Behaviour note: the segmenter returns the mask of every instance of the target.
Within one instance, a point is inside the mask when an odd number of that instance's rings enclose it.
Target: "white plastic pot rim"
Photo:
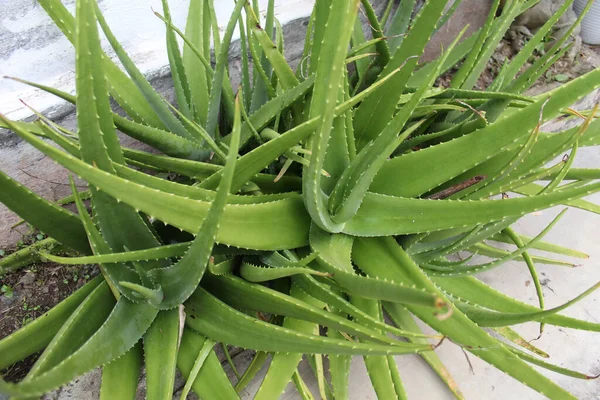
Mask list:
[[[595,0],[593,4],[581,23],[581,31],[580,35],[584,43],[595,45],[600,44],[600,1]],[[577,15],[580,15],[588,1],[589,0],[574,0],[574,10]]]

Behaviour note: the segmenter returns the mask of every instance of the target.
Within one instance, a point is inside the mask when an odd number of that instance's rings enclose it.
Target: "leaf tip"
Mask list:
[[[594,380],[600,378],[600,373],[596,375],[586,375],[585,378],[587,380]]]

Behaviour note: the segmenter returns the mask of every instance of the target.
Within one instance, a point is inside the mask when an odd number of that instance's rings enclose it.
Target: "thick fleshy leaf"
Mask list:
[[[215,68],[215,72],[210,87],[210,93],[206,121],[206,131],[214,138],[217,126],[219,110],[221,104],[221,100],[223,81],[228,63],[228,59],[229,47],[235,27],[245,3],[245,1],[237,1],[226,28],[221,45],[220,53],[218,51],[217,62]]]
[[[506,295],[488,286],[479,280],[473,277],[450,278],[434,277],[433,281],[454,298],[463,301],[467,301],[492,310],[510,313],[536,313],[542,311],[538,308],[522,302]],[[541,316],[539,320],[546,323],[570,328],[600,332],[600,324],[598,323],[585,321],[558,314],[549,314],[551,315]]]
[[[81,304],[64,323],[30,371],[24,380],[24,382],[34,379],[55,367],[69,357],[87,341],[104,323],[114,307],[116,302],[107,284],[103,281]]]
[[[82,161],[92,165],[97,169],[110,173],[114,173],[113,163],[124,164],[125,159],[120,147],[112,117],[104,73],[101,67],[102,54],[96,18],[100,18],[95,0],[79,0],[76,7],[76,30],[75,34],[76,60],[76,93],[78,133]],[[100,228],[108,245],[114,250],[119,251],[125,246],[133,250],[157,246],[158,242],[141,217],[133,208],[125,204],[121,204],[115,199],[91,187],[92,200]],[[127,231],[122,229],[123,224],[129,227]]]
[[[266,288],[261,285],[249,283],[237,277],[229,275],[216,277],[210,276],[206,278],[206,288],[221,300],[238,309],[248,309],[273,314],[293,317],[298,319],[305,320],[342,331],[370,342],[382,343],[403,346],[405,342],[399,342],[370,328],[362,326],[332,313],[326,312],[321,308],[313,306],[309,303],[295,299],[291,296],[280,293],[278,291]]]
[[[540,374],[518,358],[497,340],[491,337],[451,304],[452,314],[441,319],[424,311],[421,307],[408,305],[409,310],[422,320],[441,333],[446,335],[472,353],[517,379],[521,382],[550,397],[561,398],[574,398],[570,394],[549,379]],[[360,238],[355,241],[353,252],[353,258],[360,268],[369,275],[377,274],[415,284],[433,291],[438,291],[435,285],[414,263],[397,243],[391,238],[376,238],[366,239]],[[397,268],[389,268],[390,264]]]
[[[102,381],[100,393],[100,400],[127,400],[135,397],[137,390],[138,384],[143,358],[141,342],[139,343],[118,359],[104,366],[102,370]]]
[[[364,361],[368,374],[378,398],[405,400],[407,396],[402,383],[394,358],[389,356],[365,356]],[[351,299],[354,305],[361,309],[373,317],[383,320],[383,316],[380,302],[375,300],[361,298],[354,295]]]
[[[274,354],[268,369],[258,390],[254,398],[259,399],[267,400],[279,397],[283,392],[302,359],[303,353],[278,353]],[[309,334],[318,334],[319,325],[312,322],[296,319],[292,317],[286,317],[282,325],[283,327],[291,330]],[[290,291],[290,295],[299,301],[306,302],[316,307],[322,306],[321,302],[311,298],[304,293],[301,289],[292,287]]]
[[[181,324],[179,308],[160,312],[144,336],[143,341],[146,378],[146,398],[149,400],[168,400],[172,398],[174,387],[177,357],[179,346]]]
[[[114,295],[117,300],[122,292],[131,301],[136,302],[144,298],[121,284],[124,281],[142,285],[141,278],[134,270],[123,264],[111,264],[107,265],[101,265],[100,269],[107,283],[113,292]],[[73,181],[71,181],[72,190],[76,197],[76,205],[86,231],[87,236],[92,248],[93,252],[98,255],[110,253],[111,249],[109,245],[104,239],[89,215],[82,201],[77,195]]]
[[[431,350],[431,346],[402,347],[395,345],[356,343],[321,337],[317,335],[306,334],[271,324],[248,316],[230,307],[200,287],[190,298],[186,305],[190,312],[187,318],[187,324],[195,331],[205,336],[217,338],[229,344],[271,352],[351,354],[357,355],[366,354],[380,355],[417,353],[421,351]]]
[[[435,352],[420,353],[420,355],[429,365],[448,387],[456,399],[465,399],[457,384],[454,380],[445,366]],[[400,328],[409,330],[420,333],[421,329],[417,324],[408,310],[400,304],[394,303],[385,303],[384,308],[394,323]],[[408,340],[414,343],[427,343],[425,339],[421,338],[409,338]]]
[[[204,398],[219,400],[226,400],[237,399],[238,395],[229,380],[216,354],[212,351],[205,360],[203,365],[195,379],[192,385],[193,391]],[[188,377],[193,367],[196,356],[199,353],[207,339],[196,333],[187,327],[183,332],[180,349],[177,360],[177,367],[184,377]]]
[[[300,275],[293,278],[294,283],[302,288],[302,289],[313,297],[320,300],[331,307],[344,312],[344,315],[351,315],[353,320],[372,329],[377,329],[403,337],[427,337],[427,335],[422,334],[395,328],[395,327],[379,320],[366,313],[349,302],[344,298],[342,294],[338,294],[334,288],[309,276],[304,275]]]
[[[488,326],[492,327],[512,325],[542,318],[556,313],[569,307],[592,293],[600,287],[600,283],[597,283],[587,290],[578,296],[560,306],[551,309],[528,313],[502,313],[472,306],[465,303],[458,303],[457,307],[466,312],[473,321],[482,326]]]
[[[132,303],[122,296],[106,321],[83,345],[67,358],[53,368],[29,381],[25,381],[19,384],[7,383],[0,379],[0,393],[16,396],[39,396],[69,382],[76,377],[116,359],[132,348],[139,340],[151,324],[159,311],[149,305]]]
[[[353,237],[341,234],[328,234],[313,224],[310,234],[310,242],[312,249],[318,253],[318,260],[323,270],[332,274],[336,282],[353,294],[368,298],[404,303],[412,303],[433,309],[442,307],[444,304],[441,298],[417,287],[392,280],[380,279],[376,277],[365,277],[355,273],[351,261],[351,254],[353,242]]]
[[[418,196],[449,180],[487,160],[496,153],[517,145],[519,137],[523,137],[539,123],[540,113],[543,107],[543,122],[554,116],[563,108],[568,106],[600,85],[600,71],[596,70],[578,79],[563,85],[553,92],[548,101],[546,96],[534,103],[470,134],[451,141],[397,157],[384,164],[369,190],[379,193],[397,196]],[[428,165],[428,174],[422,174],[422,167]],[[518,125],[520,129],[510,129]]]
[[[308,243],[308,222],[300,196],[295,196],[285,200],[274,201],[270,203],[226,206],[217,237],[217,242],[241,247],[266,250],[275,250],[300,247]],[[167,223],[193,233],[197,233],[210,208],[209,203],[177,196],[136,184],[100,170],[62,152],[23,130],[16,127],[15,131],[47,155],[71,169],[80,176],[119,200],[132,206]],[[259,237],[253,234],[258,226],[267,227],[263,231],[270,236],[263,235]],[[167,203],[172,204],[172,207],[163,207]]]
[[[435,26],[445,7],[447,0],[433,0],[427,2],[416,18],[408,34],[404,39],[400,47],[380,74],[379,80],[404,64],[400,73],[396,75],[385,88],[379,89],[377,94],[360,105],[355,115],[355,132],[357,140],[357,148],[360,149],[381,132],[393,116],[399,99],[410,77],[418,62],[418,55],[422,54],[423,50],[428,42]],[[382,95],[385,89],[386,95]]]
[[[183,115],[190,119],[194,119],[196,112],[194,104],[191,97],[191,88],[187,77],[186,70],[175,34],[172,27],[169,7],[167,0],[162,1],[165,18],[169,23],[166,24],[166,32],[167,51],[171,73],[178,105]]]
[[[187,138],[192,138],[191,134],[187,131],[183,125],[170,111],[168,107],[160,96],[142,74],[125,51],[122,46],[117,40],[99,10],[98,8],[96,17],[103,31],[119,59],[137,87],[160,120],[163,125],[170,131],[180,136]]]
[[[412,96],[411,98],[391,120],[374,140],[363,147],[339,179],[329,201],[329,209],[333,216],[333,220],[337,222],[345,222],[355,215],[361,204],[368,189],[381,167],[398,146],[416,129],[421,125],[417,122],[409,129],[402,131],[428,88],[433,84],[448,53],[445,53],[437,62],[437,66]],[[450,52],[463,35],[464,29],[457,37],[449,49]]]
[[[35,227],[51,236],[58,241],[75,250],[85,253],[90,253],[90,248],[85,235],[85,231],[80,220],[76,215],[61,207],[40,197],[27,188],[0,171],[0,184],[3,188],[0,192],[0,202],[26,220]]]
[[[203,276],[213,248],[219,227],[219,223],[225,207],[230,190],[234,174],[240,139],[240,126],[241,122],[239,98],[236,102],[236,109],[232,140],[230,145],[229,152],[218,189],[205,218],[195,238],[183,258],[175,264],[164,268],[153,269],[149,274],[160,288],[164,296],[156,306],[163,310],[173,308],[182,303],[193,293]]]
[[[357,236],[378,236],[417,233],[461,227],[473,226],[492,221],[499,221],[512,217],[520,217],[526,214],[584,197],[600,190],[600,184],[595,183],[584,186],[530,197],[495,200],[478,200],[472,201],[416,199],[373,194],[366,196],[360,209],[355,217],[345,224],[342,232]]]
[[[119,104],[132,118],[138,122],[144,122],[152,126],[159,128],[164,128],[163,124],[134,82],[128,78],[126,74],[106,55],[102,52],[102,63],[106,78],[111,88],[111,94]],[[75,44],[75,19],[61,2],[60,0],[40,0],[40,4],[51,18],[56,25],[71,42]]]
[[[192,45],[205,59],[210,54],[203,54],[205,46],[205,32],[210,32],[210,24],[205,23],[208,9],[205,5],[206,1],[191,1],[188,10],[185,36],[189,40],[189,44],[184,45],[183,50],[182,60],[186,73],[190,90],[191,103],[192,103],[196,112],[196,121],[205,127],[208,106],[209,88],[209,82],[207,73],[208,69],[195,53],[192,49]]]
[[[331,5],[337,12],[328,15],[324,30],[320,53],[315,58],[317,64],[315,83],[308,115],[310,119],[318,118],[315,135],[309,139],[307,144],[311,151],[309,166],[303,168],[303,195],[307,211],[311,217],[320,227],[329,231],[339,231],[341,226],[332,220],[327,210],[326,197],[322,190],[322,178],[321,171],[324,167],[327,149],[332,132],[339,92],[344,89],[343,82],[345,71],[345,58],[359,4],[358,0],[344,1],[333,0]],[[334,152],[340,150],[332,147]]]

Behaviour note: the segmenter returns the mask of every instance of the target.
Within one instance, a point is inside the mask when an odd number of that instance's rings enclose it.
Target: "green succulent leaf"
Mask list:
[[[285,60],[291,48],[276,14],[276,1],[235,0],[227,25],[220,27],[214,0],[190,1],[184,33],[175,24],[168,0],[162,0],[163,14],[153,13],[163,22],[176,105],[158,93],[117,40],[95,0],[76,0],[74,17],[60,0],[39,0],[42,7],[75,47],[75,94],[22,79],[11,78],[76,105],[76,133],[29,108],[39,119],[33,122],[12,121],[0,114],[0,128],[8,129],[89,185],[61,200],[50,203],[13,179],[13,174],[0,171],[0,201],[33,228],[32,243],[0,259],[0,273],[5,274],[32,263],[50,261],[72,267],[97,263],[101,274],[45,314],[0,341],[0,370],[41,351],[29,374],[19,383],[0,382],[0,394],[25,399],[41,396],[95,368],[102,368],[101,399],[134,398],[143,361],[148,399],[172,399],[177,368],[185,379],[180,398],[193,391],[202,399],[237,399],[264,367],[266,371],[255,398],[278,398],[291,381],[301,399],[348,399],[351,357],[362,356],[375,393],[385,399],[407,399],[395,356],[415,354],[424,359],[458,400],[464,396],[434,351],[446,339],[550,399],[573,399],[571,394],[533,366],[584,381],[597,377],[548,362],[548,355],[508,326],[532,322],[600,333],[600,324],[562,315],[563,310],[594,292],[598,284],[557,307],[546,309],[535,263],[574,268],[572,258],[587,259],[584,252],[541,240],[565,211],[533,238],[518,233],[515,225],[522,216],[562,204],[599,214],[600,207],[584,197],[600,191],[600,167],[577,168],[582,148],[593,151],[600,143],[598,109],[576,110],[574,104],[600,86],[600,69],[565,82],[549,92],[534,96],[522,94],[572,47],[564,44],[594,2],[590,0],[573,26],[557,25],[574,1],[565,1],[483,91],[473,89],[505,34],[519,15],[537,5],[539,0],[494,0],[482,28],[462,41],[462,31],[447,50],[429,60],[432,37],[448,24],[462,1],[437,0],[389,2],[380,10],[368,0],[316,0],[310,17],[298,66]],[[511,260],[525,262],[537,290],[539,308],[495,290],[471,275],[501,266]],[[248,368],[240,375],[231,346],[256,353]],[[319,391],[312,394],[299,370],[300,361],[307,359]],[[117,130],[149,146],[142,150],[122,147]],[[99,24],[124,71],[102,50]],[[230,58],[241,80],[236,99],[230,77]],[[230,367],[220,362],[214,347],[219,343]],[[549,121],[555,126],[575,126],[544,133]],[[122,107],[126,117],[111,108],[110,97]],[[231,46],[235,29],[240,33],[240,47]],[[238,380],[234,387],[228,376],[230,368]],[[78,214],[61,208],[74,203]]]
[[[275,353],[269,365],[269,367],[255,396],[255,399],[264,399],[266,400],[278,397],[285,389],[292,376],[296,371],[298,365],[302,359],[303,353]],[[318,333],[318,324],[304,320],[294,318],[289,316],[284,319],[282,327],[295,331],[313,335]],[[290,296],[301,302],[306,302],[312,306],[322,308],[322,304],[320,301],[313,299],[297,287],[290,288]]]
[[[549,97],[544,98],[499,120],[495,123],[452,141],[393,158],[383,166],[370,187],[370,191],[395,196],[418,196],[480,164],[488,159],[497,152],[514,147],[527,131],[530,132],[540,121],[540,113],[543,107],[543,122],[554,116],[563,108],[575,102],[579,97],[588,93],[599,86],[600,71],[593,71],[575,81],[570,82],[560,87]],[[430,166],[428,174],[417,179],[423,165]],[[469,149],[468,156],[460,157],[461,150]],[[520,130],[511,130],[515,126],[519,126]]]
[[[206,358],[192,384],[192,390],[198,395],[206,398],[227,400],[240,398],[231,384],[215,352],[211,351]],[[188,378],[192,370],[197,356],[208,339],[194,332],[193,330],[186,328],[183,332],[180,349],[177,360],[177,367],[184,377]]]
[[[578,296],[560,306],[551,309],[529,313],[501,313],[478,308],[465,304],[458,304],[459,308],[464,311],[467,311],[470,319],[471,319],[481,326],[502,326],[513,325],[534,319],[539,319],[554,314],[567,308],[594,292],[600,286],[599,282]]]
[[[121,297],[117,304],[101,327],[84,343],[68,357],[49,370],[31,380],[25,381],[18,384],[8,383],[0,380],[0,393],[16,396],[39,396],[69,382],[76,377],[95,368],[115,360],[131,349],[139,340],[151,324],[159,311],[149,305],[132,303],[124,297]]]
[[[312,306],[308,303],[300,301],[271,289],[264,288],[260,285],[248,283],[239,278],[231,276],[208,277],[207,282],[209,290],[223,301],[239,309],[247,309],[291,317],[308,321],[342,331],[370,342],[383,343],[403,347],[405,343],[394,340],[374,330],[349,321],[334,314],[323,311],[321,307]],[[297,288],[296,293],[301,292],[303,289]]]
[[[217,237],[217,242],[241,247],[265,250],[274,250],[300,247],[308,243],[308,221],[303,211],[302,201],[299,195],[288,199],[259,204],[226,206]],[[121,201],[165,222],[190,232],[196,233],[207,214],[210,207],[209,203],[189,199],[142,186],[106,173],[56,149],[22,129],[14,128],[16,132],[46,154],[70,168],[77,174]],[[250,232],[260,225],[270,226],[264,231],[272,233],[270,238],[265,236],[257,237]],[[172,204],[179,203],[178,207],[168,208],[162,207],[165,202]],[[245,225],[250,231],[239,229]],[[200,219],[194,218],[196,214]]]
[[[179,308],[160,312],[155,319],[143,338],[144,359],[146,374],[146,397],[150,400],[171,399],[173,394],[175,378],[177,358],[182,327],[181,324],[181,312]]]
[[[385,398],[402,400],[407,398],[397,367],[395,360],[389,356],[364,356],[364,362],[371,382],[378,398]],[[380,302],[375,300],[361,298],[354,295],[351,299],[354,305],[361,309],[373,317],[383,320],[383,315]]]
[[[368,354],[380,355],[417,353],[423,351],[431,350],[431,346],[407,346],[375,344],[364,344],[321,337],[317,335],[300,333],[290,329],[276,326],[248,316],[230,307],[200,287],[187,302],[191,314],[187,317],[187,323],[193,330],[208,337],[218,337],[227,343],[234,345],[248,347],[270,352],[316,353],[347,354],[351,355]],[[235,333],[232,329],[235,325]]]
[[[56,240],[76,250],[86,253],[90,253],[90,248],[85,235],[85,231],[80,220],[76,215],[61,207],[42,198],[2,172],[0,172],[0,183],[3,189],[0,193],[0,201],[6,206],[37,228],[52,235]],[[15,126],[7,120],[3,120],[10,126]],[[0,120],[4,117],[0,115]]]
[[[508,296],[488,286],[479,280],[473,277],[447,278],[440,278],[436,277],[432,279],[443,290],[454,298],[463,302],[470,302],[489,309],[502,312],[519,314],[522,313],[536,313],[542,311],[538,308],[522,302]],[[539,321],[559,326],[563,326],[569,328],[600,332],[600,324],[581,320],[558,314],[553,314],[549,314],[540,316]]]
[[[221,100],[223,80],[225,76],[225,69],[228,62],[228,55],[230,42],[237,22],[241,13],[243,7],[246,1],[237,1],[226,28],[224,36],[221,45],[221,50],[218,54],[215,70],[210,87],[210,93],[206,121],[206,131],[214,138],[217,126],[217,122]],[[213,37],[218,37],[218,34]]]
[[[105,71],[105,75],[111,89],[111,94],[129,115],[138,122],[144,122],[158,128],[164,128],[165,126],[145,98],[144,94],[138,88],[133,80],[129,79],[125,73],[105,54],[101,52],[102,58],[102,65]],[[71,43],[75,44],[75,28],[76,20],[73,16],[61,2],[60,0],[41,0],[40,4]]]
[[[464,314],[452,305],[453,313],[449,316],[437,317],[417,306],[409,306],[409,310],[435,329],[446,335],[469,351],[543,394],[557,398],[573,398],[570,394],[547,378],[535,371],[510,352],[506,347],[483,331]],[[353,253],[353,258],[360,268],[368,274],[381,274],[389,278],[393,277],[404,282],[410,282],[433,291],[438,290],[431,280],[421,271],[392,238],[372,238],[368,239],[360,238],[355,241]],[[394,265],[398,268],[381,268],[382,265]],[[552,392],[549,391],[552,386]]]
[[[118,359],[104,366],[102,370],[102,381],[100,395],[100,400],[119,399],[130,399],[136,395],[143,357],[141,344],[139,343]]]
[[[447,2],[446,0],[434,0],[426,3],[417,16],[411,28],[399,47],[381,73],[379,79],[384,77],[396,69],[402,66],[401,72],[395,76],[386,87],[386,91],[392,95],[382,96],[383,88],[378,89],[379,93],[364,102],[358,107],[355,118],[355,133],[357,140],[357,148],[360,149],[379,134],[393,117],[399,98],[402,94],[407,83],[418,62],[418,55],[422,53],[432,34],[434,28],[444,9]]]
[[[161,309],[171,309],[184,302],[194,291],[202,278],[211,254],[219,227],[219,221],[226,205],[234,174],[240,138],[240,126],[241,122],[239,98],[236,102],[236,111],[233,132],[233,136],[222,178],[213,201],[195,239],[190,245],[189,249],[180,261],[174,265],[149,271],[149,276],[154,279],[164,295],[155,305]]]
[[[421,353],[420,355],[448,387],[456,399],[465,399],[457,384],[450,374],[450,373],[435,352],[428,352],[426,353]],[[408,310],[400,304],[387,302],[383,304],[385,310],[394,323],[400,328],[409,330],[415,332],[420,332],[421,328],[417,324]],[[422,338],[415,337],[407,339],[414,343],[426,343],[427,341]]]

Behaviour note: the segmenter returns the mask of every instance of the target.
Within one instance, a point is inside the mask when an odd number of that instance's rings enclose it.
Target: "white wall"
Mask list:
[[[0,0],[0,76],[13,76],[55,87],[68,92],[74,92],[74,50],[71,44],[54,25],[41,6],[34,0]],[[168,62],[166,51],[164,23],[153,14],[152,9],[162,13],[161,0],[99,0],[100,6],[115,35],[142,71],[147,74],[151,74],[166,66]],[[12,119],[21,119],[31,114],[20,102],[20,98],[37,109],[42,111],[61,103],[55,97],[10,80],[0,78],[0,112]],[[275,0],[276,17],[283,23],[309,15],[315,0]],[[183,30],[185,26],[187,11],[189,0],[169,0],[173,22]],[[226,26],[234,0],[214,0],[216,11],[221,30]],[[73,13],[75,0],[62,0]],[[112,58],[116,58],[105,40],[102,44]],[[261,11],[266,8],[267,0],[260,0]]]

